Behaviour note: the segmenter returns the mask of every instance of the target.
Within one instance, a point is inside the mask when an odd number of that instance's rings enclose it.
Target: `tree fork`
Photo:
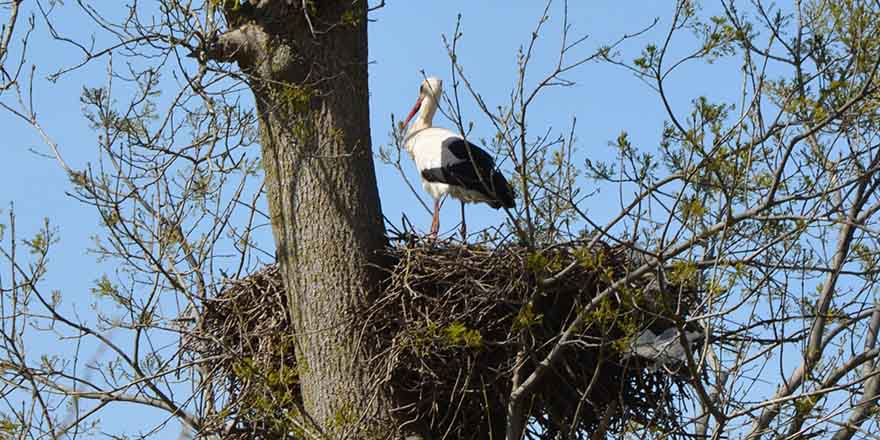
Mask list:
[[[296,344],[304,409],[329,438],[386,438],[396,430],[390,416],[391,401],[373,382],[366,368],[368,357],[357,336],[359,329],[349,318],[350,312],[364,305],[375,292],[381,275],[374,267],[380,263],[377,251],[386,245],[372,156],[369,123],[368,62],[366,2],[340,1],[309,2],[261,1],[252,6],[225,10],[228,22],[238,26],[215,40],[205,51],[205,58],[236,62],[250,77],[259,117],[267,195],[277,255],[288,296],[289,312],[296,331]]]

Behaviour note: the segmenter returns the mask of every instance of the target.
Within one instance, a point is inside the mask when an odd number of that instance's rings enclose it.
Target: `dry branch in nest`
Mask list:
[[[675,433],[680,416],[674,402],[685,380],[664,370],[654,371],[646,361],[628,354],[637,335],[647,328],[658,334],[687,316],[696,299],[694,288],[667,282],[654,274],[639,279],[607,298],[591,311],[583,311],[592,298],[636,265],[629,248],[600,246],[588,250],[580,243],[570,243],[535,252],[515,245],[493,248],[453,244],[446,242],[401,241],[387,249],[391,262],[382,294],[365,310],[355,311],[351,322],[356,323],[373,356],[370,363],[377,382],[391,389],[400,405],[396,414],[403,425],[430,438],[480,439],[505,437],[505,414],[514,373],[526,378],[576,316],[586,312],[586,323],[566,345],[562,357],[542,379],[527,406],[529,425],[539,438],[556,438],[562,431],[616,435],[635,425]],[[291,331],[279,272],[272,265],[246,279],[235,281],[206,307],[204,344],[198,348],[200,356],[221,356],[220,373],[233,410],[223,415],[234,418],[241,438],[280,438],[307,428],[297,425],[299,400]],[[550,285],[538,282],[573,262],[578,264]]]

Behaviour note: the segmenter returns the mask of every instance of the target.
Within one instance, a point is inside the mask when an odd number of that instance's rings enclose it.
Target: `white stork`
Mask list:
[[[515,204],[513,191],[507,181],[496,167],[491,155],[454,132],[444,128],[432,127],[432,123],[442,92],[442,80],[430,76],[422,82],[418,99],[401,127],[406,127],[418,112],[412,125],[406,133],[404,140],[404,146],[413,158],[420,173],[423,187],[434,198],[434,208],[431,229],[431,236],[436,237],[439,230],[439,210],[442,197],[447,194],[460,200],[462,218],[461,229],[462,239],[466,240],[466,228],[464,210],[464,203],[484,202],[493,208],[513,208]]]

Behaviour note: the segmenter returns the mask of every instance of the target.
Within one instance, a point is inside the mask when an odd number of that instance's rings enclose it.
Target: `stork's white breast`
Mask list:
[[[461,161],[443,148],[444,142],[451,138],[458,139],[462,137],[447,129],[434,127],[430,127],[416,131],[410,135],[406,142],[406,147],[412,156],[417,167],[420,171],[435,168],[440,168],[459,161]]]

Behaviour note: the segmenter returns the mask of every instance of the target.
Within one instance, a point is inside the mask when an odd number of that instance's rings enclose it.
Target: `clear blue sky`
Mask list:
[[[516,79],[516,48],[526,43],[544,6],[542,1],[461,1],[435,2],[391,0],[386,7],[371,14],[370,49],[371,126],[374,150],[389,143],[390,115],[403,118],[416,98],[422,72],[450,81],[450,63],[440,35],[452,35],[459,13],[463,33],[458,56],[469,77],[490,105],[504,103]],[[92,297],[89,289],[103,273],[112,272],[114,266],[99,262],[86,251],[100,224],[96,212],[67,195],[71,188],[66,175],[53,160],[43,156],[49,151],[30,127],[0,111],[0,128],[3,159],[0,163],[0,206],[5,220],[9,202],[14,202],[20,237],[32,237],[47,216],[59,229],[61,241],[52,254],[50,271],[45,290],[62,289],[65,305],[76,308],[82,318],[90,320]],[[565,130],[576,115],[579,158],[608,158],[608,144],[623,130],[630,132],[634,144],[652,150],[659,140],[664,113],[655,93],[623,69],[593,63],[585,65],[566,77],[578,83],[572,88],[548,90],[533,106],[530,127],[534,133]],[[79,98],[83,86],[102,86],[107,59],[99,60],[53,84],[43,79],[48,73],[79,61],[79,53],[46,37],[45,27],[39,24],[29,47],[28,64],[36,64],[35,103],[40,121],[60,147],[67,160],[77,169],[96,160],[96,136],[82,116]],[[668,28],[673,6],[671,2],[615,1],[595,2],[571,1],[570,16],[573,36],[589,34],[590,38],[579,54],[586,55],[599,46],[646,26],[657,16],[661,20],[655,30],[621,48],[631,60],[645,44],[657,41]],[[690,100],[701,95],[730,99],[736,94],[737,67],[724,62],[683,69],[670,79],[674,106],[686,113]],[[384,215],[396,223],[404,213],[425,231],[431,217],[422,209],[394,169],[379,165],[377,171]],[[551,20],[544,29],[529,79],[533,82],[551,69],[559,48],[560,7],[551,9]],[[60,30],[83,42],[94,29],[73,4],[66,4],[56,16]],[[600,222],[616,212],[616,192],[607,187],[585,207]],[[502,221],[502,214],[483,205],[468,207],[470,231]],[[462,100],[465,118],[474,122],[474,137],[492,137],[493,131],[469,99]],[[105,430],[113,432],[132,428],[134,420],[113,409],[103,416]],[[30,350],[63,353],[54,339],[44,335],[28,340]],[[458,223],[457,204],[447,202],[442,215],[444,232]],[[404,159],[411,182],[419,179],[409,158]],[[263,229],[262,245],[271,249],[269,230]],[[94,2],[99,9],[112,2]],[[441,116],[435,123],[450,126]]]

